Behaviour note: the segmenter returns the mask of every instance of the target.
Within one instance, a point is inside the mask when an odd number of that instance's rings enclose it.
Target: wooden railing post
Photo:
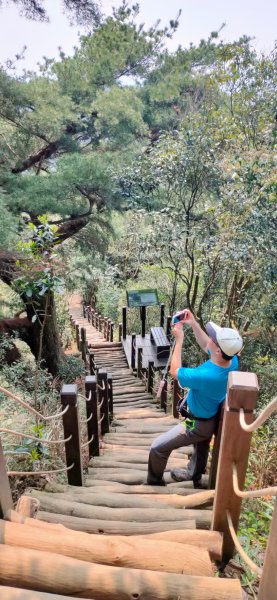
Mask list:
[[[131,368],[134,369],[135,369],[136,347],[136,334],[134,333],[132,333],[131,340]]]
[[[221,406],[218,416],[218,423],[216,432],[214,436],[214,442],[213,446],[211,464],[209,474],[208,489],[215,489],[218,464],[220,445],[221,443],[222,429],[224,410],[224,405]]]
[[[170,315],[167,316],[166,327],[166,333],[167,337],[169,337],[171,333],[171,326],[172,316]]]
[[[149,361],[148,364],[148,370],[147,385],[147,389],[148,393],[153,393],[154,379],[154,361]]]
[[[140,307],[141,325],[141,337],[143,338],[145,337],[146,329],[146,306],[142,306]]]
[[[172,414],[174,418],[178,418],[179,414],[177,410],[177,406],[179,399],[180,390],[179,385],[177,379],[175,379],[173,380],[172,393]]]
[[[109,432],[109,403],[108,394],[107,377],[107,373],[106,369],[100,368],[97,373],[97,386],[98,402],[100,409],[101,429],[101,434],[103,435]]]
[[[89,441],[93,435],[93,440],[89,443],[89,457],[95,456],[99,456],[99,423],[98,425],[99,418],[99,414],[97,398],[96,376],[95,375],[91,376],[87,376],[85,379],[85,389],[86,397],[90,399],[86,403],[86,408],[88,423],[87,421],[88,435],[88,439]],[[90,418],[91,414],[93,416]]]
[[[122,336],[122,323],[119,323],[118,328],[118,341],[121,342]]]
[[[267,546],[259,589],[258,596],[258,600],[275,600],[277,592],[277,554],[276,550],[277,546],[277,497],[275,503],[270,530]]]
[[[10,486],[8,477],[6,469],[5,461],[2,444],[0,438],[0,518],[4,518],[5,514],[9,509],[13,509],[13,504]]]
[[[109,412],[109,418],[110,422],[112,421],[113,417],[113,384],[112,375],[113,374],[109,373],[107,375],[108,394]]]
[[[83,475],[81,450],[80,429],[79,412],[77,396],[77,384],[63,384],[61,392],[61,402],[63,409],[68,405],[69,407],[63,416],[63,421],[64,435],[65,439],[70,438],[65,444],[66,463],[68,468],[73,464],[75,465],[67,472],[68,476],[68,482],[70,485],[79,486],[83,486]]]
[[[108,342],[109,328],[109,321],[108,317],[105,317],[104,320],[104,337]]]
[[[80,333],[81,337],[80,344],[80,349],[82,357],[82,359],[85,363],[86,365],[86,331],[84,327],[81,327]]]
[[[244,409],[246,422],[251,423],[254,419],[253,411],[256,407],[258,395],[258,382],[255,373],[237,372],[231,372],[229,375],[227,395],[224,410],[221,444],[219,454],[212,524],[212,529],[223,533],[223,560],[228,561],[234,554],[234,544],[229,529],[225,511],[229,511],[235,530],[237,532],[241,505],[241,498],[234,493],[232,477],[232,464],[235,463],[237,469],[239,488],[243,488],[245,479],[251,440],[251,433],[245,431],[240,427],[239,418],[240,407]]]
[[[112,342],[113,342],[114,332],[114,322],[111,322],[110,325],[110,330],[109,341]]]
[[[160,308],[160,327],[164,327],[165,315],[165,304],[163,303],[161,303]]]
[[[160,405],[161,409],[163,409],[166,413],[167,409],[167,378],[164,383],[163,388],[161,394]]]
[[[124,340],[126,339],[127,331],[127,308],[125,305],[122,309],[122,336]]]
[[[88,353],[89,355],[89,361],[90,371],[90,375],[94,375],[95,373],[95,369],[94,354],[90,349]]]
[[[87,318],[89,323],[91,323],[91,308],[89,305],[87,308]]]
[[[75,325],[76,339],[76,344],[79,351],[80,349],[80,329],[78,324]]]
[[[143,349],[142,347],[138,347],[137,352],[137,377],[142,378],[142,359]]]

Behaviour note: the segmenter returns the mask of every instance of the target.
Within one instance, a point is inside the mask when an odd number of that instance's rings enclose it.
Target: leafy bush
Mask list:
[[[84,364],[79,355],[69,355],[64,357],[63,361],[60,363],[59,372],[59,377],[63,383],[67,383],[69,384],[73,382],[80,377],[85,374],[85,369]]]

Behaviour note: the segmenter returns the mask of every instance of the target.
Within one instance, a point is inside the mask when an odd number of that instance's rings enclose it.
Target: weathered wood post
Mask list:
[[[104,332],[104,337],[107,341],[108,339],[109,325],[109,321],[108,317],[105,317],[104,320],[104,329],[103,334]]]
[[[108,394],[107,377],[107,373],[106,369],[100,368],[97,373],[97,386],[98,402],[100,410],[101,434],[103,435],[109,432],[109,403]]]
[[[142,359],[143,349],[142,347],[138,347],[137,352],[137,377],[142,378]]]
[[[82,357],[82,359],[85,363],[86,365],[86,332],[85,328],[81,327],[80,334],[81,337],[80,342],[80,349]]]
[[[261,578],[258,595],[258,600],[276,600],[277,584],[277,555],[276,551],[277,545],[277,497],[275,503],[270,530]]]
[[[114,322],[111,322],[110,325],[110,330],[109,341],[112,342],[113,342],[114,332]]]
[[[166,334],[168,338],[171,334],[171,326],[172,316],[170,315],[167,316],[166,327]]]
[[[107,338],[106,336],[107,341],[112,341],[110,340],[111,330],[111,321],[112,323],[111,319],[108,319],[107,326]]]
[[[89,357],[90,374],[90,375],[94,375],[95,374],[95,370],[94,353],[90,350],[88,351]]]
[[[164,383],[163,388],[161,394],[160,405],[161,409],[163,409],[166,413],[167,409],[167,378]]]
[[[136,334],[134,333],[132,333],[131,340],[131,368],[134,369],[135,369],[136,363]]]
[[[83,317],[86,318],[86,307],[84,301],[82,306],[83,312]]]
[[[121,342],[122,336],[122,323],[119,323],[118,328],[118,341]]]
[[[80,349],[80,329],[78,324],[75,325],[76,339],[76,344],[79,351]]]
[[[161,303],[160,308],[160,327],[164,327],[165,315],[165,304],[163,303]]]
[[[87,309],[87,318],[89,323],[91,323],[91,306],[88,306]]]
[[[214,436],[214,443],[212,453],[211,466],[210,466],[208,486],[209,489],[215,489],[218,464],[220,445],[221,443],[222,429],[224,410],[224,405],[221,406],[218,416],[218,421],[217,430]]]
[[[13,508],[13,504],[10,486],[8,477],[6,469],[5,461],[2,444],[0,439],[0,518],[4,518],[5,512]]]
[[[97,398],[96,375],[86,376],[85,381],[85,392],[87,399],[86,405],[87,419],[90,419],[87,421],[88,433],[88,441],[93,437],[92,441],[89,444],[89,457],[95,456],[99,456],[99,416],[99,412]]]
[[[179,399],[180,390],[178,382],[175,378],[173,381],[172,406],[172,414],[174,418],[178,418],[179,414],[177,410],[177,406]]]
[[[122,308],[122,336],[124,340],[126,339],[127,331],[127,307],[125,306],[123,307]]]
[[[108,394],[109,414],[109,418],[110,422],[112,422],[113,416],[113,385],[112,374],[108,372],[107,377]]]
[[[240,408],[244,408],[246,424],[252,423],[254,419],[253,411],[256,407],[259,387],[255,373],[237,372],[231,372],[229,376],[226,403],[225,401],[221,443],[219,455],[212,523],[211,529],[223,532],[223,560],[228,561],[234,554],[234,544],[229,529],[225,511],[229,512],[236,532],[238,528],[241,504],[241,498],[236,495],[233,488],[232,473],[232,464],[235,463],[237,469],[239,486],[242,490],[245,481],[251,438],[251,433],[244,431],[241,427],[239,421],[239,414]]]
[[[153,393],[154,379],[154,361],[148,361],[148,370],[147,385],[147,389],[148,393]]]
[[[64,439],[70,438],[65,443],[66,464],[69,468],[73,463],[73,467],[68,470],[68,484],[76,486],[83,486],[83,475],[81,450],[80,429],[79,412],[77,394],[77,384],[63,384],[61,392],[61,402],[63,409],[68,408],[63,417]]]
[[[142,306],[140,307],[141,325],[141,335],[143,339],[145,337],[146,329],[146,306]]]

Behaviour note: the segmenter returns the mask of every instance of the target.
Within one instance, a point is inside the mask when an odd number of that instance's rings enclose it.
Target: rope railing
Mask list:
[[[277,486],[273,486],[256,490],[249,490],[247,491],[243,490],[243,491],[239,489],[238,482],[238,476],[237,469],[235,464],[234,462],[232,466],[233,472],[233,485],[234,491],[236,495],[242,498],[256,498],[264,496],[276,496],[277,494]]]
[[[3,433],[10,434],[14,435],[18,437],[30,439],[38,443],[45,444],[53,444],[66,443],[70,441],[72,437],[72,435],[68,436],[66,439],[56,440],[50,440],[43,438],[38,438],[29,434],[26,434],[22,432],[19,432],[12,430],[4,428],[0,428],[0,432]]]
[[[240,417],[239,419],[240,425],[244,431],[252,432],[258,429],[277,409],[277,397],[275,397],[260,414],[252,424],[247,424],[245,420],[245,413],[243,408],[240,409]]]
[[[89,440],[81,445],[81,447],[82,449],[90,445],[94,438],[94,433]]]
[[[50,474],[55,473],[65,472],[70,470],[74,467],[74,463],[73,463],[68,467],[64,467],[59,469],[55,469],[42,471],[7,471],[7,475],[10,476],[16,476],[20,475],[29,476],[34,476]]]
[[[89,417],[87,419],[83,420],[81,420],[82,425],[83,424],[87,424],[86,423],[90,422],[90,421],[93,417],[93,413],[91,413]]]
[[[87,397],[80,393],[78,393],[78,397],[79,397],[86,402],[90,402],[91,398],[91,391],[88,396],[89,397]]]
[[[22,400],[16,396],[11,392],[0,386],[0,392],[6,395],[25,408],[30,412],[40,419],[46,421],[55,419],[60,417],[63,416],[68,409],[69,408],[68,406],[61,412],[54,415],[46,416],[45,416],[40,413],[35,409]]]
[[[226,511],[227,520],[229,528],[229,530],[235,546],[237,550],[241,557],[251,570],[261,576],[262,572],[262,569],[258,566],[251,560],[243,549],[239,541],[234,528],[231,516],[229,511]]]

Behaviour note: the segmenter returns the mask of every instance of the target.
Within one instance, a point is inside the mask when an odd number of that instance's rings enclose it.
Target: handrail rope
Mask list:
[[[240,409],[240,413],[239,418],[240,424],[243,430],[248,432],[252,432],[254,431],[266,421],[277,409],[277,398],[276,396],[260,414],[256,419],[255,421],[250,424],[247,424],[245,420],[245,414],[243,408]]]
[[[45,471],[7,471],[7,475],[9,476],[22,475],[28,475],[26,476],[32,475],[30,476],[43,475],[48,474],[61,472],[68,471],[74,467],[76,463],[72,463],[69,467],[63,467],[65,468],[51,470]]]
[[[241,557],[250,569],[254,572],[261,576],[262,574],[262,569],[258,566],[251,560],[243,549],[239,541],[235,531],[231,517],[230,513],[227,509],[226,514],[229,528],[232,539],[237,550]]]
[[[103,380],[102,386],[101,386],[97,383],[98,388],[103,391],[105,390],[105,385]]]
[[[48,440],[44,438],[38,438],[29,434],[27,434],[4,428],[0,428],[0,432],[14,435],[19,437],[31,439],[39,443],[44,444],[48,444],[65,443],[71,440],[72,436],[71,434],[67,439],[57,440]]]
[[[85,420],[82,420],[80,421],[82,425],[83,424],[88,423],[93,417],[93,413],[91,413],[89,417]]]
[[[105,416],[105,414],[104,412],[101,418],[101,419],[98,420],[98,424],[102,424],[101,423],[103,420]]]
[[[86,447],[92,442],[94,438],[94,434],[93,434],[90,439],[91,440],[89,440],[83,444],[81,446],[82,449]]]
[[[30,406],[25,402],[16,396],[12,393],[1,386],[0,387],[0,392],[4,393],[4,394],[17,402],[27,409],[30,413],[31,412],[43,420],[51,420],[59,417],[64,415],[67,411],[69,407],[69,405],[67,405],[63,411],[59,413],[54,414],[56,415],[45,416],[40,413],[35,409]]]
[[[78,397],[79,397],[86,401],[87,402],[89,402],[91,399],[91,395],[92,393],[90,389],[89,393],[88,397],[87,397],[80,393],[78,393]]]
[[[105,398],[103,398],[101,402],[98,404],[98,405],[99,410],[102,406],[104,402]]]
[[[256,490],[252,490],[244,491],[240,490],[239,486],[238,485],[238,476],[237,469],[235,463],[232,464],[233,478],[233,485],[234,491],[236,495],[242,498],[254,498],[262,496],[277,496],[277,486],[273,486]]]

